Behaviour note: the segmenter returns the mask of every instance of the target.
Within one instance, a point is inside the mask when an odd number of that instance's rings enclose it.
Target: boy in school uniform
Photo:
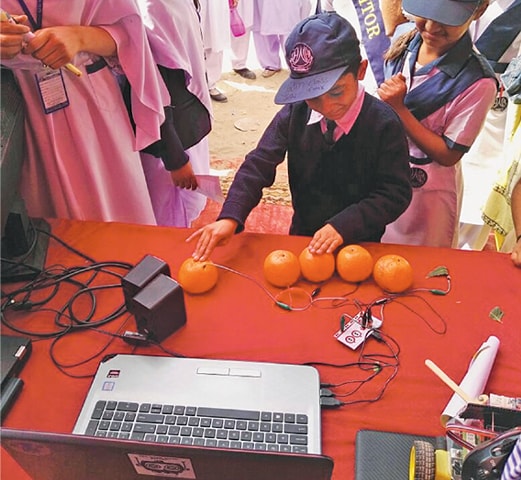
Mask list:
[[[188,237],[187,241],[197,240],[193,256],[196,260],[207,260],[216,246],[225,244],[234,234],[242,231],[247,217],[261,199],[263,188],[271,185],[274,181],[277,166],[287,157],[289,183],[294,211],[289,233],[312,237],[308,246],[314,254],[331,253],[343,244],[380,240],[387,224],[393,221],[407,208],[411,197],[407,144],[401,122],[389,106],[365,92],[361,83],[367,67],[367,60],[361,60],[359,43],[354,28],[341,16],[331,11],[312,16],[297,24],[285,44],[286,58],[291,74],[281,86],[275,97],[275,103],[284,105],[266,129],[257,147],[248,154],[237,172],[217,221],[201,228]]]

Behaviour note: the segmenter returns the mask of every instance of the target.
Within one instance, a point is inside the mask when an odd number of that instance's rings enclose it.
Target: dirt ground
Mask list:
[[[224,194],[228,191],[236,171],[242,162],[246,154],[256,146],[264,130],[281,106],[275,105],[273,101],[276,92],[289,73],[287,70],[282,70],[270,78],[263,78],[261,74],[262,70],[252,66],[257,76],[256,80],[246,80],[232,71],[224,72],[217,87],[229,97],[226,103],[213,102],[213,128],[209,138],[211,161],[211,168],[222,171],[220,184]],[[286,234],[291,217],[290,197],[287,176],[286,161],[278,167],[274,184],[263,191],[263,197],[258,207],[253,210],[246,223],[246,231]],[[192,226],[197,228],[215,220],[221,208],[218,203],[208,199],[206,208]]]
[[[260,70],[254,70],[258,77],[254,80],[246,80],[234,72],[224,72],[218,84],[218,88],[225,93],[228,98],[227,103],[212,102],[214,119],[212,131],[209,138],[211,158],[219,160],[232,160],[243,159],[246,154],[255,147],[264,130],[274,115],[282,107],[273,103],[274,96],[280,85],[287,78],[288,70],[282,70],[269,78],[263,78]]]

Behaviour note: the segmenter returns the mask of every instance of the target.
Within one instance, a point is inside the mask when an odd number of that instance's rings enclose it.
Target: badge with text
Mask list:
[[[49,114],[66,107],[69,105],[69,101],[61,70],[55,70],[47,67],[35,74],[35,76],[43,107],[46,114]]]

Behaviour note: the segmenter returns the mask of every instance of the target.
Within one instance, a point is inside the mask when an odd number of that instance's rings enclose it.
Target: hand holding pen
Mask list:
[[[8,21],[3,11],[0,10],[0,59],[11,59],[16,57],[23,49],[25,44],[24,35],[30,30],[28,26],[22,24],[27,17],[23,16],[24,15],[17,17],[20,23],[13,23]]]
[[[0,9],[0,21],[5,22],[12,24],[18,24],[17,20],[12,16],[6,12]],[[66,69],[77,76],[81,76],[83,72],[76,67],[70,63],[66,63],[64,66]],[[32,31],[28,30],[23,34],[23,40],[27,43],[37,37]]]

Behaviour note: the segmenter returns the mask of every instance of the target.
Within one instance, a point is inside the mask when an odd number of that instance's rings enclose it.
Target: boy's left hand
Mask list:
[[[333,253],[337,247],[341,246],[344,241],[342,237],[331,224],[327,224],[317,231],[314,235],[308,246],[309,252],[316,254]]]

